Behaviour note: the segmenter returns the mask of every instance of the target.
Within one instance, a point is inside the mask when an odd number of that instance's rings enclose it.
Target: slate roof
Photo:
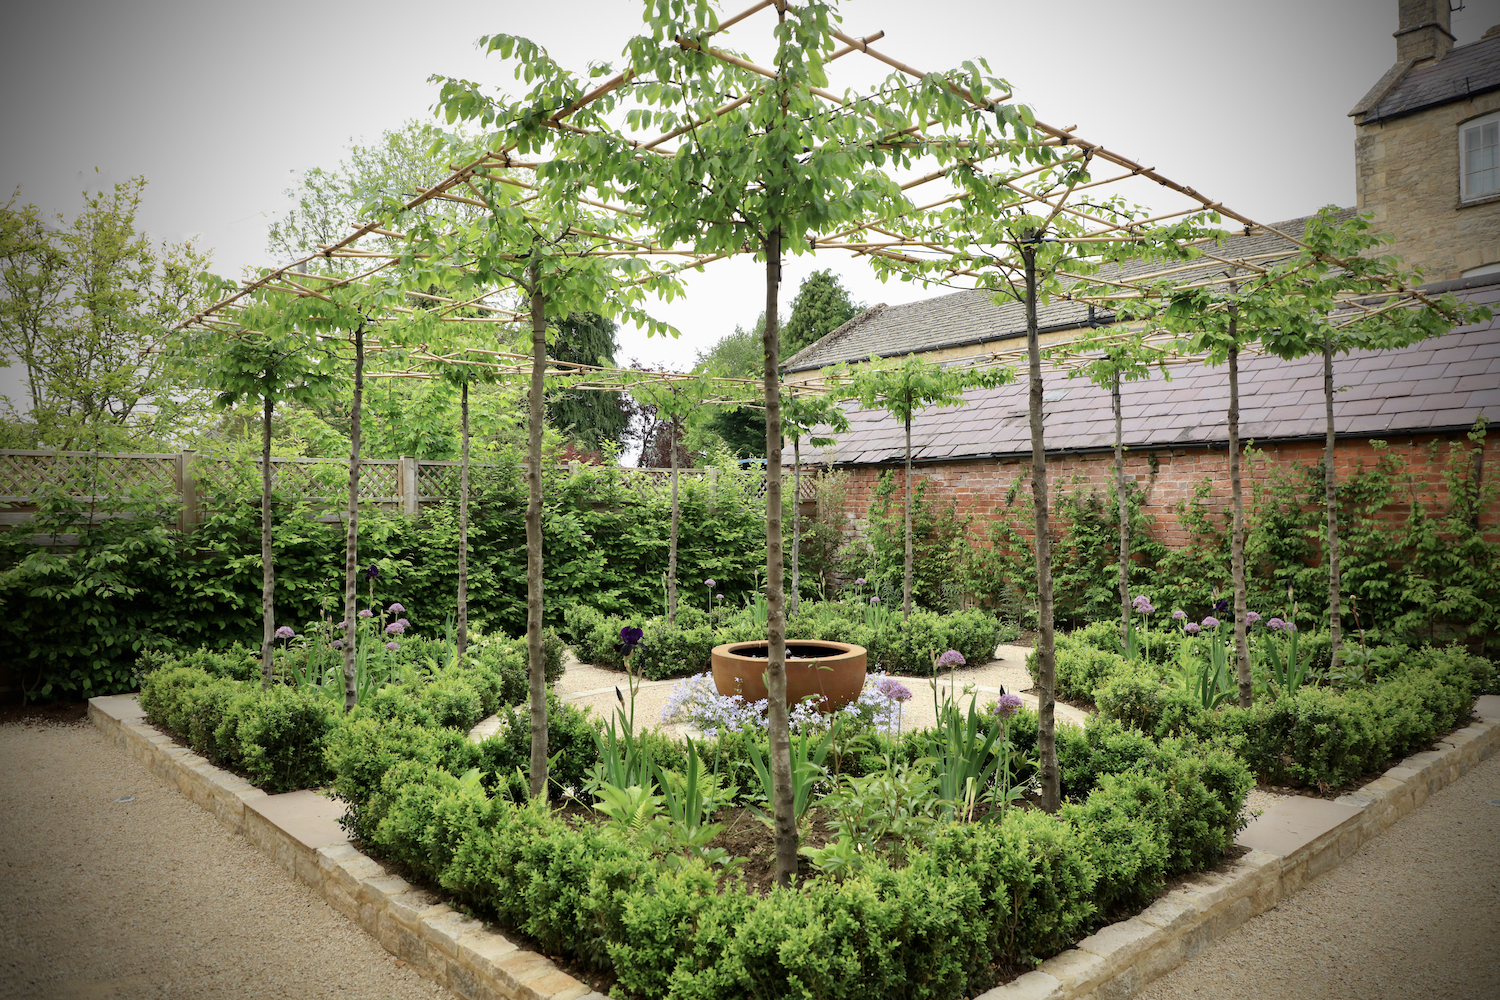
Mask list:
[[[985,292],[959,291],[916,302],[893,306],[879,305],[863,312],[783,363],[782,370],[789,373],[813,370],[835,364],[955,347],[986,344],[1025,336],[1025,305],[1012,300],[996,306]],[[1220,246],[1207,248],[1217,257],[1230,259],[1296,251],[1297,247],[1274,233],[1256,229],[1252,234],[1236,233]],[[1087,326],[1091,313],[1087,304],[1055,299],[1037,308],[1040,332]],[[1151,262],[1134,262],[1100,271],[1100,277],[1129,276],[1160,270],[1164,265]],[[1272,228],[1293,237],[1302,237],[1308,216],[1275,224]],[[1211,258],[1198,258],[1203,271],[1222,270],[1225,265]],[[1114,314],[1099,308],[1093,314],[1094,322],[1111,322]],[[1337,218],[1342,220],[1355,212],[1346,208]]]
[[[1463,46],[1453,48],[1440,60],[1412,68],[1407,64],[1396,64],[1349,115],[1362,115],[1361,124],[1368,124],[1418,112],[1430,107],[1442,105],[1500,88],[1500,33]]]
[[[1500,279],[1488,286],[1473,279],[1451,283],[1459,297],[1490,305],[1498,317],[1404,350],[1380,353],[1358,352],[1335,360],[1335,420],[1340,435],[1380,437],[1469,427],[1480,412],[1500,422]],[[1171,378],[1128,383],[1122,389],[1124,442],[1133,449],[1196,446],[1226,442],[1227,374],[1223,367],[1176,366]],[[966,406],[919,411],[912,423],[913,459],[924,461],[1030,455],[1027,389],[1024,379],[999,389],[969,392]],[[1266,356],[1248,356],[1240,363],[1241,438],[1263,441],[1321,437],[1325,432],[1321,357],[1289,362]],[[1044,373],[1046,443],[1049,452],[1112,449],[1113,423],[1110,395],[1080,375],[1070,380],[1061,372]],[[837,464],[867,464],[902,460],[904,452],[903,428],[884,410],[850,412],[850,431],[840,435],[831,459]]]

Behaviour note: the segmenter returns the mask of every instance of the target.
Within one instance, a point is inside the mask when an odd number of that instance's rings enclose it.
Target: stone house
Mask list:
[[[1406,458],[1416,493],[1441,501],[1443,442],[1462,439],[1481,415],[1500,424],[1500,54],[1500,25],[1471,45],[1453,48],[1446,0],[1401,0],[1396,63],[1355,109],[1358,210],[1375,212],[1376,229],[1395,236],[1394,251],[1424,270],[1431,290],[1490,305],[1498,318],[1401,351],[1335,358],[1337,463],[1342,476],[1381,452]],[[1179,366],[1169,382],[1157,376],[1121,389],[1127,476],[1145,489],[1145,506],[1166,543],[1183,542],[1175,507],[1209,483],[1209,506],[1227,510],[1227,376],[1222,368]],[[1007,387],[967,393],[965,406],[918,412],[911,425],[915,472],[983,527],[1017,481],[1027,476],[1031,456],[1025,379]],[[914,303],[871,308],[787,360],[782,367],[787,382],[813,380],[826,365],[916,353],[944,361],[1025,346],[1025,315],[1020,303],[994,304],[982,293],[962,291]],[[1262,452],[1252,477],[1268,475],[1272,465],[1320,461],[1325,431],[1321,358],[1290,362],[1252,354],[1241,361],[1241,435]],[[1055,488],[1104,487],[1113,478],[1113,424],[1110,395],[1085,379],[1047,370],[1043,388],[1049,479]],[[803,460],[851,474],[847,511],[861,527],[881,474],[902,467],[904,430],[887,412],[855,410],[835,445]],[[1038,311],[1042,342],[1060,342],[1114,318],[1079,303],[1055,300]],[[1226,257],[1253,256],[1268,237],[1259,231],[1234,235],[1224,249]],[[1480,468],[1500,468],[1500,433],[1489,434]],[[1274,225],[1280,232],[1301,235],[1304,219]]]

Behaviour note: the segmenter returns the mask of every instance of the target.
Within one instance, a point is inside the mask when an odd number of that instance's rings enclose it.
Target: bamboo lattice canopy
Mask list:
[[[841,29],[835,11],[821,43],[826,84],[797,75],[793,84],[832,121],[879,122],[876,146],[889,154],[882,171],[896,194],[848,224],[794,235],[794,250],[844,253],[865,259],[880,271],[942,287],[1014,292],[1023,244],[1051,244],[1073,258],[1078,276],[1053,290],[1057,298],[1108,308],[1161,296],[1164,288],[1226,290],[1231,282],[1252,282],[1272,265],[1304,251],[1299,235],[1266,226],[1144,163],[1035,117],[1004,80],[984,75],[982,63],[934,74],[887,53],[885,31],[856,36]],[[633,262],[639,285],[761,249],[754,240],[726,250],[664,239],[630,203],[643,193],[618,189],[606,175],[562,182],[573,144],[591,141],[643,162],[672,159],[712,128],[746,123],[755,99],[782,77],[747,54],[767,41],[788,4],[762,0],[731,17],[711,18],[697,32],[626,47],[625,63],[598,83],[569,76],[567,96],[550,115],[522,102],[494,100],[495,120],[481,150],[450,166],[447,176],[413,193],[394,192],[345,237],[265,272],[181,324],[186,328],[234,330],[241,306],[263,293],[318,299],[377,281],[399,284],[403,273],[417,265],[473,274],[479,259],[426,260],[417,248],[443,211],[517,214],[577,256]],[[369,318],[378,337],[380,324],[417,315],[494,331],[522,321],[499,282],[476,296],[413,283]],[[714,60],[726,90],[712,106],[682,102],[662,113],[656,65],[685,58]],[[407,350],[408,368],[387,374],[417,378],[441,363],[480,365],[501,376],[520,375],[527,359],[500,351],[455,353],[421,345]],[[645,381],[670,382],[687,376],[550,361],[547,374],[580,389],[616,390]],[[1380,301],[1349,301],[1343,314],[1353,318],[1428,300],[1415,288],[1394,287]],[[855,60],[888,74],[873,88],[837,87],[837,79]],[[948,102],[945,111],[910,118],[910,95],[923,87]],[[961,362],[974,367],[1013,366],[1017,352],[979,352]],[[1255,253],[1226,253],[1220,224],[1255,239]],[[722,402],[754,393],[728,380],[708,395]]]

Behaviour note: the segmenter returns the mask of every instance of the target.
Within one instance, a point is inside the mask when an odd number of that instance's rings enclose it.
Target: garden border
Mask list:
[[[271,796],[238,776],[217,767],[146,723],[133,695],[91,698],[87,714],[97,728],[231,831],[240,834],[419,973],[470,1000],[609,1000],[538,954],[530,952],[413,886],[345,843],[313,847],[249,804]],[[1234,862],[1226,873],[1200,873],[1132,918],[1109,925],[1013,981],[982,994],[977,1000],[1122,1000],[1343,861],[1500,747],[1500,699],[1486,699],[1486,716],[1436,741],[1439,749],[1410,755],[1358,790],[1334,800],[1354,812],[1285,855],[1256,849]]]

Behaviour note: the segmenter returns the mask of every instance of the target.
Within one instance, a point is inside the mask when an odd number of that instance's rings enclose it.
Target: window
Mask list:
[[[1495,114],[1460,125],[1460,167],[1461,201],[1470,201],[1500,195],[1500,114]]]

